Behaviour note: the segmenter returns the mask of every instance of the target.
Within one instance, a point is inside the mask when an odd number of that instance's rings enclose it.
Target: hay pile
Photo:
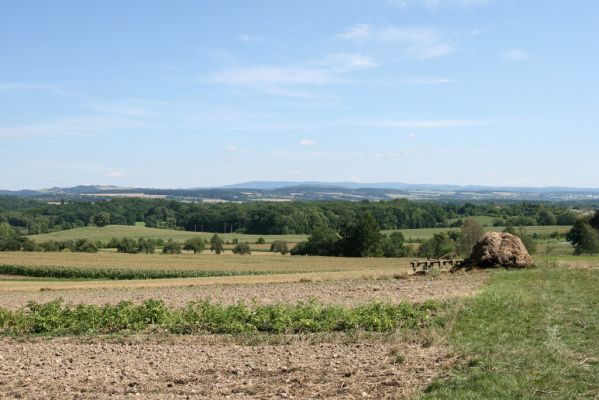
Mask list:
[[[459,265],[453,268],[455,270],[463,268],[470,269],[475,267],[484,268],[504,267],[509,268],[526,268],[534,266],[534,262],[520,238],[509,233],[489,232],[482,236],[473,247],[471,256]]]

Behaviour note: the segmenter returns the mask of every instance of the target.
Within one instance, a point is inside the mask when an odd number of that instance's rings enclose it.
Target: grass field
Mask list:
[[[494,275],[488,288],[480,295],[472,299],[459,308],[452,328],[448,333],[448,341],[467,361],[452,371],[450,379],[440,380],[429,386],[423,399],[594,399],[599,398],[599,290],[599,259],[594,258],[595,269],[548,267],[524,271],[500,271]]]
[[[208,240],[213,234],[206,232],[189,232],[185,231],[150,228],[139,226],[110,225],[105,227],[87,227],[29,236],[33,241],[42,242],[50,240],[66,240],[87,239],[106,242],[114,237],[119,238],[127,237],[136,239],[140,237],[151,239],[162,239],[166,241],[170,239],[182,242],[192,237],[202,237]],[[276,240],[282,240],[294,243],[307,239],[308,235],[268,235],[224,234],[218,233],[226,242],[235,239],[241,242],[248,242],[251,246],[262,236],[268,244]],[[408,229],[398,230],[409,240],[420,240],[432,238],[434,234],[451,230],[459,231],[459,228],[424,228],[420,229]],[[571,227],[567,226],[530,226],[524,228],[528,234],[550,234],[554,232],[567,233]],[[504,227],[493,227],[487,226],[484,231],[503,231]],[[267,250],[268,246],[256,246],[256,250]],[[394,231],[383,231],[388,234]]]
[[[459,231],[459,228],[424,228],[420,229],[403,229],[398,231],[402,233],[408,242],[411,240],[419,240],[432,238],[434,234],[450,231]],[[524,228],[527,234],[549,234],[556,232],[564,234],[570,231],[571,227],[569,226],[528,226]],[[487,232],[500,232],[504,230],[504,227],[494,227],[488,226],[483,228]],[[388,231],[384,231],[384,233],[390,233],[395,231],[393,229]]]
[[[109,225],[105,227],[86,227],[30,236],[28,237],[37,242],[42,242],[50,240],[66,240],[89,239],[95,241],[99,241],[107,242],[112,238],[122,238],[127,237],[136,239],[142,237],[149,239],[162,239],[166,241],[170,239],[182,242],[193,237],[200,237],[209,240],[213,233],[211,232],[193,232],[165,229],[149,228],[142,226]],[[245,241],[251,244],[256,242],[262,236],[269,244],[276,240],[285,240],[291,242],[298,242],[305,239],[307,235],[266,235],[228,234],[218,233],[224,241],[231,241],[236,238],[241,242]]]

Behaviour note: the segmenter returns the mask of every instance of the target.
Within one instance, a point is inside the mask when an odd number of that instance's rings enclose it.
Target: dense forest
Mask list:
[[[316,227],[325,226],[340,231],[349,223],[353,223],[366,213],[372,214],[379,226],[384,230],[395,229],[461,226],[462,220],[471,216],[483,215],[493,217],[493,224],[500,227],[509,223],[515,225],[573,225],[576,221],[576,215],[567,204],[536,202],[468,202],[464,203],[414,202],[405,199],[374,202],[324,201],[276,203],[272,202],[220,203],[216,204],[183,202],[159,199],[117,199],[95,202],[66,202],[51,204],[9,196],[0,197],[0,223],[7,222],[20,235],[35,234],[86,226],[90,224],[107,224],[130,225],[141,222],[150,227],[217,232],[240,232],[260,234],[311,234]]]

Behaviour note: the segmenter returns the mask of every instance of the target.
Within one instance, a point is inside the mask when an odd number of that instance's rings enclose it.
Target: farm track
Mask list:
[[[210,337],[186,337],[172,336],[162,340],[143,337],[115,341],[96,339],[57,338],[50,340],[34,339],[23,341],[0,339],[0,398],[59,399],[123,399],[133,397],[147,399],[248,399],[276,399],[285,398],[308,399],[343,399],[360,398],[383,399],[402,399],[409,398],[440,374],[453,361],[441,347],[410,343],[397,338],[374,337],[349,340],[345,337],[314,341],[306,338],[298,337],[281,344],[239,344],[216,339],[211,344]],[[401,361],[397,362],[396,354],[401,354]]]
[[[45,302],[60,298],[71,304],[84,303],[98,305],[123,301],[141,302],[150,299],[162,299],[170,306],[182,307],[190,301],[209,300],[225,304],[231,304],[239,302],[263,304],[292,303],[314,299],[322,303],[349,306],[374,301],[394,303],[403,302],[422,302],[428,300],[443,300],[472,295],[478,291],[486,281],[488,274],[484,273],[468,274],[442,274],[432,277],[413,276],[402,279],[395,279],[390,275],[355,275],[353,279],[348,279],[352,275],[347,273],[332,273],[328,274],[301,274],[190,279],[182,279],[131,281],[48,282],[26,281],[0,281],[0,307],[14,309],[25,306],[28,301]],[[311,277],[313,281],[306,281]]]

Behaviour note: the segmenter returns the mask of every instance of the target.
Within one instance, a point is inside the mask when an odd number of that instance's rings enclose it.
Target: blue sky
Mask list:
[[[599,187],[599,23],[599,1],[490,0],[146,1],[23,1],[3,2],[0,25],[0,188],[9,189],[96,184],[161,187],[215,186],[249,180],[391,181],[420,183]]]

